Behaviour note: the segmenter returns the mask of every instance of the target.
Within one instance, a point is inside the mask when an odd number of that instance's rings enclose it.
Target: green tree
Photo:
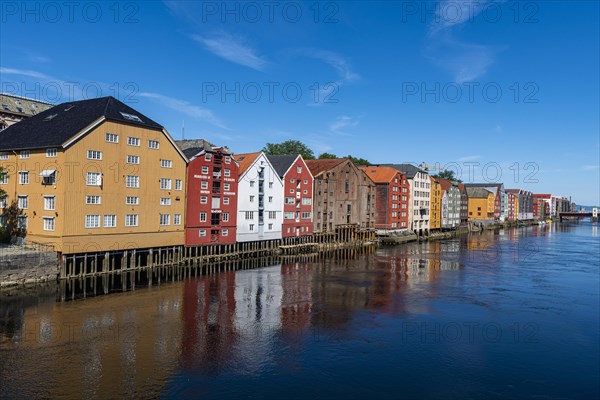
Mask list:
[[[355,165],[360,166],[364,166],[372,164],[367,160],[363,158],[359,158],[349,155],[346,157],[349,158]]]
[[[6,173],[6,171],[0,167],[0,179],[1,181]],[[0,189],[0,197],[2,197],[6,196],[6,192],[1,188]]]
[[[23,215],[23,210],[19,209],[17,201],[13,200],[9,206],[5,208],[2,216],[5,220],[5,227],[0,230],[0,241],[9,242],[11,238],[15,236],[22,237],[26,237],[26,229],[19,227],[19,217]]]
[[[279,155],[296,154],[300,154],[305,159],[313,159],[315,158],[313,150],[303,143],[297,140],[288,140],[281,143],[267,143],[262,150],[265,154],[270,155]]]
[[[441,178],[446,179],[452,181],[456,181],[462,184],[462,180],[457,179],[453,170],[444,170],[434,175],[431,176],[434,178]]]
[[[321,154],[320,154],[318,158],[321,159],[334,159],[339,158],[334,154],[325,152]]]

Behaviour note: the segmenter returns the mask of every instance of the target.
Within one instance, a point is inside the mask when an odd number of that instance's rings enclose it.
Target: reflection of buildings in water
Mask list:
[[[182,310],[183,326],[182,359],[183,367],[187,369],[200,369],[209,374],[217,374],[233,355],[236,333],[235,319],[236,305],[235,292],[236,272],[223,272],[217,274],[186,281],[182,283],[184,289]]]
[[[20,341],[11,347],[24,351],[11,351],[13,355],[21,355],[20,359],[7,361],[15,367],[3,372],[11,386],[5,390],[23,394],[25,388],[44,388],[44,393],[53,398],[74,398],[91,397],[110,398],[131,397],[143,393],[145,397],[155,397],[159,395],[164,382],[176,365],[180,343],[180,317],[181,293],[180,286],[172,285],[144,291],[132,292],[66,303],[46,303],[46,305],[28,307],[24,313],[23,334]]]
[[[281,313],[281,325],[283,334],[297,337],[298,335],[307,333],[310,329],[310,324],[312,308],[311,282],[312,280],[312,263],[290,263],[281,265],[281,284],[282,290]]]

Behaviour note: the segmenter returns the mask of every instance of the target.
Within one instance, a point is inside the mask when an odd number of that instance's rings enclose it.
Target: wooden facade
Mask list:
[[[410,193],[410,189],[409,184],[405,175],[392,167],[384,166],[359,167],[376,185],[376,217],[374,227],[375,229],[390,230],[404,230],[408,229]]]

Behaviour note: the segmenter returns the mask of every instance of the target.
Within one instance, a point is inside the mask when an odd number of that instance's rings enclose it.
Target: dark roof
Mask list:
[[[0,113],[6,113],[29,117],[37,114],[54,106],[49,103],[25,97],[13,95],[5,93],[0,93]]]
[[[188,159],[191,159],[205,149],[203,148],[198,147],[194,147],[192,148],[187,148],[184,150],[182,150],[185,155]]]
[[[421,172],[427,174],[429,173],[411,164],[380,164],[383,166],[389,166],[394,168],[400,171],[404,174],[405,174],[408,179],[413,179],[417,173],[417,172]]]
[[[467,196],[470,198],[487,198],[492,192],[486,189],[477,187],[466,187]]]
[[[0,150],[13,150],[52,147],[58,147],[88,127],[94,122],[102,117],[112,121],[152,129],[163,130],[162,126],[144,115],[113,97],[109,96],[100,98],[64,103],[60,104],[13,125],[0,132]],[[137,116],[142,122],[136,121],[126,118],[122,113]]]
[[[284,175],[297,158],[299,155],[266,155],[275,170],[282,179]]]

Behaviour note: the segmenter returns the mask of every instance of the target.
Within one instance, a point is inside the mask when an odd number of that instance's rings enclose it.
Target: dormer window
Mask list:
[[[44,118],[44,121],[49,121],[56,117],[59,114],[53,114],[51,115],[50,115]]]

